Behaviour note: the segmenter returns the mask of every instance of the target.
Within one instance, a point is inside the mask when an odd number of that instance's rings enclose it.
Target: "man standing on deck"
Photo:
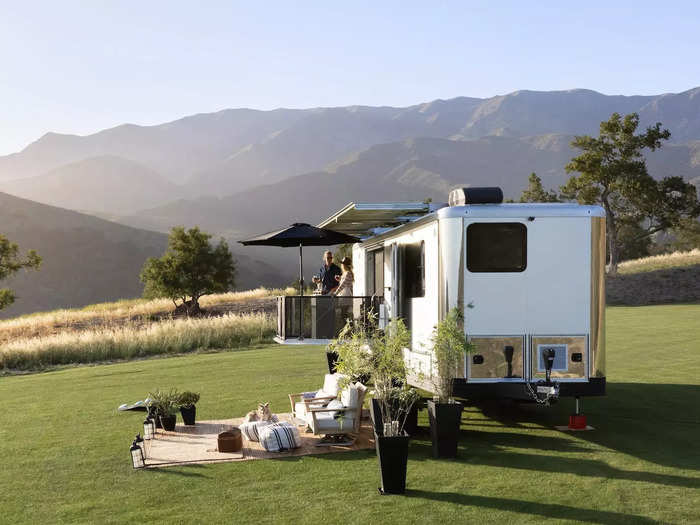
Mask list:
[[[314,278],[314,283],[322,283],[322,294],[327,295],[335,291],[338,286],[338,279],[335,277],[340,277],[342,273],[339,267],[333,263],[333,255],[331,251],[326,251],[323,256],[324,265],[320,269],[320,278]]]

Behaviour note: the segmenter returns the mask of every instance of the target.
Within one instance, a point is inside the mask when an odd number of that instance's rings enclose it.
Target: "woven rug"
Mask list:
[[[300,448],[282,452],[268,452],[257,442],[250,442],[243,438],[243,450],[238,453],[220,453],[217,449],[217,438],[219,433],[236,427],[242,423],[245,418],[238,418],[222,420],[200,421],[194,426],[177,425],[175,431],[169,432],[158,428],[156,438],[147,442],[146,449],[147,454],[146,467],[161,467],[191,464],[244,461],[248,460],[278,458],[367,449],[373,449],[375,445],[370,420],[363,420],[360,431],[352,445],[342,446],[317,446],[322,437],[305,432],[305,424],[299,426],[290,413],[277,414],[280,421],[287,421],[297,424],[302,438],[302,444]]]

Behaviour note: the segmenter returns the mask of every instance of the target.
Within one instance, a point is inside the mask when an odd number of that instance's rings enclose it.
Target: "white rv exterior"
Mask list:
[[[604,308],[605,213],[601,207],[570,204],[469,204],[443,207],[401,219],[401,224],[370,232],[353,249],[355,280],[354,296],[383,295],[382,318],[404,318],[412,334],[412,344],[404,356],[410,368],[429,378],[434,369],[430,335],[435,325],[453,307],[464,308],[466,332],[476,348],[473,354],[465,356],[455,386],[455,395],[467,397],[475,396],[528,398],[528,387],[543,381],[545,374],[542,353],[545,347],[556,351],[550,378],[557,383],[560,396],[603,395],[605,391]],[[351,233],[350,218],[356,222],[372,205],[350,205],[325,221],[321,225]],[[409,381],[431,391],[431,382],[416,375]]]

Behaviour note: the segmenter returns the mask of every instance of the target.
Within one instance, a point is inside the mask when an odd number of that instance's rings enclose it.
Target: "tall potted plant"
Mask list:
[[[463,311],[458,307],[451,309],[445,318],[436,325],[431,338],[436,368],[431,376],[437,399],[428,402],[428,413],[429,417],[433,452],[433,457],[456,457],[463,405],[453,400],[453,387],[458,368],[467,354],[473,350],[473,345],[469,343],[464,328],[464,318]]]
[[[176,389],[172,389],[168,392],[158,390],[149,393],[150,405],[157,416],[163,429],[167,431],[175,431],[177,414],[179,407],[180,394]]]
[[[195,425],[196,413],[196,404],[200,398],[200,394],[195,392],[186,391],[181,393],[178,400],[178,404],[183,421],[185,425]]]
[[[402,321],[392,321],[385,330],[379,330],[371,317],[370,322],[358,324],[354,327],[347,325],[333,346],[338,354],[337,371],[350,377],[356,377],[369,374],[374,380],[373,419],[383,421],[381,426],[375,424],[375,441],[380,470],[381,482],[380,492],[384,494],[401,494],[405,492],[409,437],[403,430],[407,414],[419,396],[414,389],[394,387],[397,381],[405,383],[407,372],[403,357],[403,350],[410,345],[411,340],[410,333]]]

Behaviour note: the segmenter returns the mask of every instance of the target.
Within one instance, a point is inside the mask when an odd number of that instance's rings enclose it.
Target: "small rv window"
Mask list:
[[[374,295],[379,296],[383,296],[384,292],[384,253],[383,249],[372,251],[367,253],[366,273],[366,294],[370,296]]]
[[[525,270],[527,263],[527,227],[521,223],[473,223],[467,227],[467,267],[470,272],[521,272]]]

